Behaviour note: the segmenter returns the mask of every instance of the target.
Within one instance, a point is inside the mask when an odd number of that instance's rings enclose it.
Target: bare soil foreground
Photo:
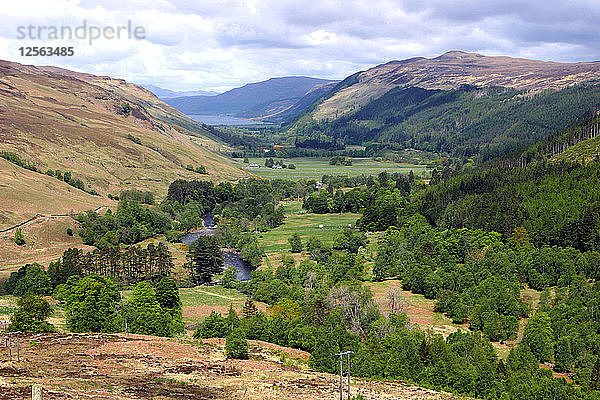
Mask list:
[[[303,399],[338,399],[338,379],[335,375],[312,372],[306,367],[307,353],[262,342],[250,341],[250,360],[225,360],[224,339],[198,341],[189,339],[169,339],[138,335],[125,335],[30,334],[22,337],[20,362],[9,362],[3,339],[0,344],[0,400],[31,399],[31,384],[43,384],[45,399]],[[353,396],[360,393],[367,399],[459,399],[452,395],[406,385],[402,382],[372,382],[353,379]]]

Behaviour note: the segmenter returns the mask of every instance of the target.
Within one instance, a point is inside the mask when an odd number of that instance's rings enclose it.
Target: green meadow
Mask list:
[[[329,158],[308,158],[294,158],[284,159],[274,158],[274,160],[282,160],[286,165],[291,163],[295,165],[296,169],[273,169],[264,167],[265,162],[265,158],[249,158],[249,163],[245,164],[242,159],[236,159],[237,165],[243,168],[247,171],[263,178],[281,178],[294,180],[309,179],[320,179],[324,175],[360,176],[361,175],[375,175],[385,171],[392,173],[397,172],[408,174],[412,169],[416,176],[422,175],[425,177],[429,177],[429,171],[425,165],[408,164],[378,161],[367,158],[353,158],[353,166],[329,165]],[[260,167],[249,168],[249,164],[258,164]]]
[[[288,239],[295,233],[299,234],[304,242],[314,236],[330,246],[333,242],[333,236],[335,232],[344,227],[355,226],[357,219],[362,215],[354,213],[334,214],[319,214],[307,213],[303,211],[301,202],[285,202],[284,206],[286,210],[286,217],[283,225],[261,234],[260,240],[263,247],[266,252],[289,252],[289,246]]]

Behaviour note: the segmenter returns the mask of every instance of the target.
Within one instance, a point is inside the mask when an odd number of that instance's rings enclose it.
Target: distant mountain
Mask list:
[[[291,121],[307,109],[318,100],[332,90],[339,81],[334,81],[323,84],[317,85],[314,87],[292,105],[288,107],[269,115],[257,118],[258,119],[266,122],[277,123],[287,123]]]
[[[307,77],[279,77],[260,82],[247,84],[215,96],[196,96],[167,99],[167,103],[184,113],[190,115],[196,114],[203,115],[228,115],[238,117],[268,119],[272,116],[277,120],[293,118],[305,109],[299,106],[293,108],[297,103],[310,105],[315,100],[314,96],[325,93],[336,81]],[[285,114],[285,111],[291,109],[295,111]],[[313,100],[302,99],[307,96]]]
[[[203,90],[196,91],[174,91],[167,89],[162,88],[154,85],[149,84],[147,85],[140,85],[143,87],[155,94],[155,95],[161,99],[175,98],[177,97],[200,96],[198,95],[207,96],[214,96],[219,94],[213,91],[201,91]]]
[[[431,59],[421,57],[389,62],[349,76],[314,104],[288,127],[287,133],[301,147],[337,148],[349,144],[396,144],[398,148],[413,148],[461,157],[481,156],[486,159],[505,154],[540,140],[556,131],[563,130],[600,108],[600,63],[559,63],[503,57],[492,57],[458,51],[452,51]]]

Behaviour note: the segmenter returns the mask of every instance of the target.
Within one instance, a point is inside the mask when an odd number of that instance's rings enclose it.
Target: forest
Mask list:
[[[599,205],[600,195],[597,189],[600,182],[600,165],[595,162],[583,164],[568,162],[539,161],[522,168],[509,166],[489,167],[452,177],[417,194],[414,201],[420,212],[435,226],[477,228],[499,232],[507,239],[518,226],[523,226],[535,245],[571,247],[582,250],[593,250],[597,248],[600,223]]]
[[[294,130],[296,144],[301,143],[303,147],[314,146],[318,148],[337,146],[341,143],[364,145],[384,143],[398,143],[405,147],[431,152],[443,153],[455,158],[466,158],[473,157],[485,161],[508,154],[570,127],[597,110],[600,86],[593,82],[568,87],[560,90],[548,90],[532,95],[513,89],[499,87],[483,88],[467,85],[455,90],[429,90],[416,87],[395,88],[358,109],[335,119],[297,123]]]

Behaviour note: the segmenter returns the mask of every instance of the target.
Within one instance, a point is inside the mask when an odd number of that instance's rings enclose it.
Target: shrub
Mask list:
[[[125,103],[121,108],[118,113],[127,117],[127,116],[131,115],[131,108],[129,104],[127,103]]]
[[[27,294],[42,295],[50,294],[52,290],[52,284],[47,272],[41,267],[37,265],[28,265],[25,269],[25,275],[18,280],[14,288],[13,295],[22,296]]]
[[[245,335],[243,331],[239,328],[234,330],[227,336],[226,341],[226,357],[229,359],[248,359],[248,343]]]
[[[14,241],[17,245],[21,246],[25,244],[25,241],[21,230],[16,228],[14,236]]]
[[[129,331],[133,333],[162,336],[173,336],[170,327],[171,317],[169,313],[162,309],[157,299],[156,293],[152,287],[148,282],[140,282],[135,286],[131,300],[127,304],[127,308],[125,313]],[[165,284],[162,300],[176,307],[178,304],[171,304],[178,299],[173,299],[171,295],[167,293],[169,291]]]
[[[8,330],[14,332],[28,332],[37,333],[54,332],[56,331],[55,327],[44,320],[52,314],[53,310],[46,300],[39,296],[27,294],[18,301],[18,309],[11,317],[11,323]]]
[[[114,332],[119,331],[120,327],[117,319],[116,308],[121,298],[119,291],[113,283],[108,278],[104,278],[97,276],[87,276],[82,278],[74,276],[67,281],[66,300],[66,317],[69,329],[74,332]]]
[[[237,269],[233,266],[229,266],[224,272],[221,281],[222,286],[233,289],[237,288],[240,282],[237,278]]]
[[[196,330],[194,334],[194,338],[205,338],[222,337],[226,337],[230,332],[225,318],[220,314],[214,311],[212,311],[210,315],[206,317],[200,328]]]
[[[297,253],[301,252],[303,248],[303,244],[300,236],[298,233],[294,233],[289,239],[289,243],[291,248],[291,252],[293,253]]]
[[[127,138],[135,143],[139,145],[141,145],[141,140],[137,137],[134,136],[130,134],[128,134]]]
[[[166,236],[166,240],[171,243],[181,242],[181,241],[185,234],[183,232],[176,230],[168,230],[165,235]]]

